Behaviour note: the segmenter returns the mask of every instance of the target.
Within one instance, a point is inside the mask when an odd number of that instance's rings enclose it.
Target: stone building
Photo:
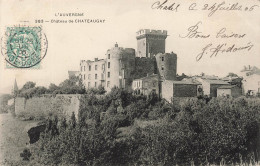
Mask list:
[[[135,68],[135,50],[131,48],[126,48],[118,47],[118,43],[114,45],[116,46],[108,50],[106,56],[107,56],[106,63],[106,84],[105,89],[108,91],[113,87],[115,86],[120,88],[129,89],[131,88],[131,81],[132,83],[131,77],[131,73],[134,72]]]
[[[106,60],[102,59],[95,58],[95,60],[94,61],[86,60],[88,61],[82,60],[80,63],[80,76],[85,87],[86,88],[96,88],[99,86],[105,86],[106,70],[105,71],[106,64]]]
[[[155,56],[156,58],[157,65],[158,69],[160,75],[163,80],[176,80],[177,64],[177,55],[172,52],[173,53],[159,53]]]
[[[163,30],[155,30],[145,29],[141,29],[136,33],[137,45],[137,57],[151,57],[159,53],[165,53],[165,40],[167,37],[167,31]]]
[[[259,96],[260,94],[260,74],[254,74],[244,77],[244,78],[242,82],[243,83],[242,86],[243,91],[244,95],[255,96]]]
[[[245,95],[254,96],[260,96],[260,70],[259,68],[255,66],[252,66],[248,65],[250,66],[245,66],[243,70],[242,69],[240,74],[243,76],[242,85],[243,94]]]
[[[236,85],[224,85],[217,88],[217,96],[223,96],[234,97],[238,97],[242,95],[242,89]]]
[[[200,82],[202,85],[203,90],[203,94],[208,96],[211,97],[217,97],[217,89],[222,86],[224,85],[228,85],[230,84],[222,80],[218,79],[213,79],[205,78],[201,77],[203,78],[196,78],[196,80]]]
[[[202,84],[196,81],[190,81],[188,80],[182,81],[166,80],[162,82],[162,97],[166,99],[166,100],[170,102],[173,97],[194,97],[198,96],[200,92],[199,93],[199,88],[201,85]]]
[[[154,74],[150,75],[148,74],[147,76],[139,79],[135,79],[132,84],[132,88],[136,94],[139,94],[148,95],[152,92],[157,93],[155,94],[160,94],[160,87],[159,85],[160,83],[159,79],[160,81],[158,74]]]
[[[165,40],[167,37],[167,31],[155,30],[142,29],[137,32],[136,40],[137,38],[137,52],[132,48],[125,48],[119,47],[117,43],[113,48],[107,50],[106,58],[100,60],[95,57],[95,61],[89,61],[82,60],[80,64],[80,76],[86,88],[96,88],[99,86],[103,86],[106,91],[110,91],[114,86],[121,88],[128,89],[128,90],[132,89],[132,83],[134,79],[139,79],[144,77],[148,74],[158,74],[159,81],[164,80],[176,80],[177,60],[177,55],[173,53],[165,53]],[[159,85],[158,83],[156,89],[159,89]],[[155,91],[159,93],[159,90]]]

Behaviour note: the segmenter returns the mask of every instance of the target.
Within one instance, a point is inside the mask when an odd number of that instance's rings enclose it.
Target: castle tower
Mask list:
[[[167,31],[163,30],[164,31],[159,30],[141,29],[136,33],[137,45],[137,57],[152,57],[152,56],[157,54],[158,53],[165,53],[165,40],[167,37]]]
[[[130,74],[134,71],[135,67],[135,50],[131,48],[126,48],[118,47],[118,46],[117,42],[114,47],[108,50],[106,56],[107,56],[106,63],[106,83],[105,87],[106,91],[110,91],[114,86],[121,88],[127,89],[131,88],[131,81]]]
[[[156,60],[159,73],[162,79],[167,80],[176,80],[177,64],[177,55],[175,53],[171,52],[172,53],[166,53],[164,54],[160,53],[156,55]]]

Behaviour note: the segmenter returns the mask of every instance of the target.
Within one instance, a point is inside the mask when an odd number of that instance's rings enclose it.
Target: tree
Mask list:
[[[67,79],[61,83],[59,85],[61,92],[61,93],[66,94],[81,94],[85,93],[85,89],[79,78],[80,77],[72,76],[68,79]]]
[[[53,93],[55,91],[59,89],[60,88],[56,85],[52,83],[49,85],[49,90],[48,88],[49,93]]]
[[[22,90],[26,90],[32,88],[33,88],[37,85],[36,84],[35,82],[28,81],[30,82],[26,82],[22,88]]]
[[[238,77],[238,75],[234,73],[230,72],[231,73],[228,73],[227,77]]]

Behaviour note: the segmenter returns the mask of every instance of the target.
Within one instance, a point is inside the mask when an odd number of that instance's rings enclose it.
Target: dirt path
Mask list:
[[[27,131],[25,130],[26,126],[30,125],[37,122],[33,121],[22,121],[18,119],[14,118],[13,118],[11,114],[0,114],[0,165],[16,165],[17,162],[21,161],[20,153],[21,153],[26,146],[27,145],[25,144],[29,142],[29,138],[27,134]]]

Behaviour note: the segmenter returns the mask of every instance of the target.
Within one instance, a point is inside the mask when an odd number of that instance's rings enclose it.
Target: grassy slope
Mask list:
[[[31,124],[31,123],[35,123],[37,122],[29,121],[22,121],[18,119],[13,118],[10,114],[0,114],[0,165],[17,165],[17,163],[21,163],[21,159],[20,154],[26,146],[27,145],[25,144],[29,142],[29,138],[25,129],[25,127]]]

